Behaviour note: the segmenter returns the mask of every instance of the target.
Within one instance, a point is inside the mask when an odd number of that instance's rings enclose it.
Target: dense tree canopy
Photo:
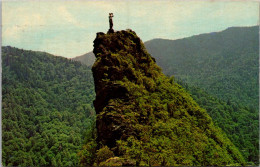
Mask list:
[[[95,115],[92,104],[95,95],[93,85],[93,80],[91,70],[86,66],[82,65],[78,62],[74,62],[65,58],[54,56],[41,52],[28,51],[11,47],[2,47],[3,75],[3,87],[2,91],[3,95],[2,107],[3,149],[3,165],[12,166],[77,166],[79,161],[77,154],[86,136],[86,129],[92,126]]]
[[[201,106],[206,109],[215,122],[226,132],[233,143],[237,145],[248,162],[254,162],[258,165],[258,154],[259,150],[258,143],[259,137],[258,133],[259,129],[258,125],[259,123],[259,74],[259,25],[252,27],[233,27],[220,32],[211,33],[199,35],[182,39],[174,40],[155,39],[145,43],[147,49],[162,68],[165,74],[172,75],[179,80],[182,80],[181,84],[186,87]]]
[[[192,96],[197,103],[202,107],[206,109],[209,114],[212,118],[214,123],[220,127],[221,127],[223,131],[227,134],[228,138],[237,146],[245,158],[248,162],[248,165],[259,164],[259,158],[258,160],[259,150],[259,119],[254,108],[250,108],[234,102],[228,101],[226,102],[215,97],[214,97],[208,93],[197,87],[191,86],[182,81],[178,80],[177,82],[181,84]]]

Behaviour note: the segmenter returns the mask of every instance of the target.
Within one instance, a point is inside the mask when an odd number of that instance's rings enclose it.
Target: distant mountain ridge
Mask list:
[[[156,38],[148,41],[144,42],[145,46],[149,48],[150,43],[156,41],[167,41],[171,42],[175,41],[184,40],[191,38],[194,38],[204,36],[211,35],[215,35],[219,33],[228,31],[232,31],[236,29],[244,29],[256,27],[258,28],[258,26],[255,26],[251,27],[230,27],[222,31],[217,32],[205,33],[188,37],[186,37],[178,39],[171,40],[171,39]],[[92,51],[91,51],[87,53],[80,56],[78,56],[71,59],[78,61],[79,61],[86,65],[91,66],[93,65],[95,61],[95,57]]]
[[[210,93],[224,100],[231,100],[241,103],[245,105],[251,102],[251,106],[258,106],[258,63],[259,53],[258,49],[259,45],[258,38],[259,26],[255,26],[253,27],[232,27],[220,32],[197,35],[192,37],[176,40],[155,39],[147,42],[145,44],[149,53],[155,58],[159,66],[161,66],[165,74],[169,75],[173,75],[183,80],[189,84],[197,86],[204,89]]]
[[[83,64],[84,64],[88,66],[92,66],[95,61],[95,57],[93,53],[94,52],[89,52],[85,54],[74,58],[72,58],[72,60],[79,61]]]
[[[219,98],[226,100],[230,100],[241,103],[244,105],[250,104],[251,107],[258,106],[258,57],[259,53],[258,49],[259,43],[258,38],[259,26],[255,26],[251,27],[230,27],[223,31],[203,34],[176,40],[162,39],[154,39],[144,43],[148,51],[156,60],[158,64],[166,75],[174,75],[189,84],[197,86],[204,89]],[[86,54],[72,59],[81,62],[90,66],[95,62],[94,53],[90,52]]]

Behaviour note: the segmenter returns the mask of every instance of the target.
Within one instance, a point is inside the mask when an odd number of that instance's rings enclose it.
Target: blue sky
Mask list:
[[[156,38],[177,39],[199,34],[220,31],[233,26],[251,26],[259,24],[259,2],[255,1],[190,1],[156,0],[118,0],[110,1],[86,0],[68,1],[57,0],[55,1],[24,0],[20,1],[2,1],[2,45],[7,45],[38,51],[45,51],[52,54],[70,58],[78,56],[93,50],[93,42],[97,32],[107,32],[109,27],[108,18],[108,13],[114,12],[114,29],[119,30],[131,28],[144,42]]]

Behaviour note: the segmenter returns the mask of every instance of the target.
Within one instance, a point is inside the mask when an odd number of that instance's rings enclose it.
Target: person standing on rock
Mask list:
[[[110,27],[109,31],[113,32],[113,22],[112,18],[113,16],[114,18],[113,13],[109,13],[109,23]]]

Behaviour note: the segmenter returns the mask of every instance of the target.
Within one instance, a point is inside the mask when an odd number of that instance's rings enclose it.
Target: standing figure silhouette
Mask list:
[[[112,18],[114,17],[113,14],[114,13],[109,13],[109,23],[110,27],[109,32],[114,32],[113,27],[113,22]]]

